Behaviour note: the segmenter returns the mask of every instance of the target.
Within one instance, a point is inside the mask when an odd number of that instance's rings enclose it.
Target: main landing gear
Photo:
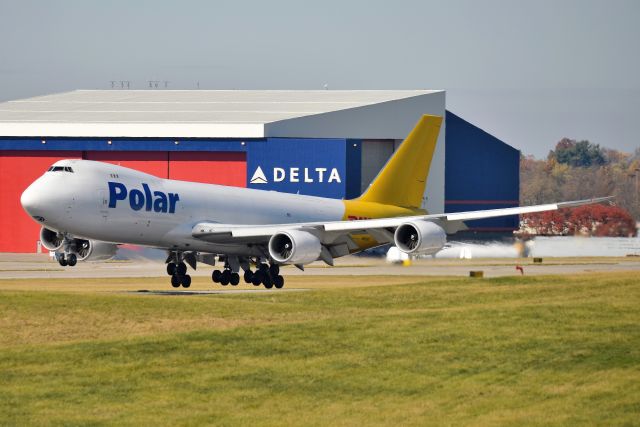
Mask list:
[[[245,283],[250,283],[256,286],[264,285],[268,289],[274,287],[280,290],[284,285],[284,279],[279,273],[279,266],[276,264],[269,265],[265,263],[258,264],[255,272],[251,270],[247,262],[243,267],[244,271],[243,278]],[[223,271],[218,270],[214,270],[212,274],[212,279],[214,283],[219,283],[224,286],[230,285],[237,286],[240,280],[239,272],[232,272],[232,266],[227,262]]]
[[[241,280],[240,271],[244,271],[242,278],[243,278],[245,283],[257,286],[263,285],[267,289],[275,288],[279,289],[284,286],[284,279],[280,274],[280,266],[274,263],[266,264],[265,259],[233,256],[221,256],[217,259],[225,264],[223,270],[216,269],[212,273],[212,279],[214,283],[219,283],[223,286],[238,286]],[[184,288],[189,288],[191,284],[191,277],[187,272],[187,264],[195,270],[197,261],[193,252],[175,252],[173,251],[168,254],[166,270],[171,279],[171,283],[172,287],[177,288],[181,286]],[[216,260],[212,255],[211,257],[200,261],[210,265],[214,265]],[[253,262],[256,266],[256,270],[252,271],[250,266]]]
[[[173,262],[167,264],[167,273],[171,278],[171,283],[172,287],[177,288],[181,286],[185,288],[189,288],[191,284],[191,276],[185,272],[187,272],[187,267],[185,263],[181,261],[177,263]]]

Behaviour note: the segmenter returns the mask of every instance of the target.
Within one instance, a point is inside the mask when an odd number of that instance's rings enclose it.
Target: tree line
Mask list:
[[[586,140],[579,141],[563,138],[549,153],[546,159],[539,160],[531,156],[521,156],[520,165],[520,205],[540,204],[613,195],[615,208],[604,209],[588,209],[581,214],[582,221],[586,221],[585,212],[593,212],[592,218],[593,226],[589,227],[585,225],[564,227],[564,232],[557,232],[557,226],[552,219],[560,220],[563,215],[533,215],[523,216],[523,228],[538,230],[538,234],[570,234],[588,230],[590,234],[603,235],[625,235],[631,226],[635,234],[635,221],[640,221],[640,147],[632,153],[603,148]],[[610,216],[610,223],[616,222],[616,226],[607,226],[608,232],[596,231],[596,222],[606,220],[606,215]],[[565,220],[569,220],[570,214],[566,213]]]

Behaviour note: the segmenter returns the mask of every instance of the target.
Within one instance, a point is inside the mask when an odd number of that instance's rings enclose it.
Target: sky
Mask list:
[[[301,0],[235,1],[37,0],[0,0],[0,101],[78,89],[109,89],[112,81],[129,80],[132,89],[147,89],[149,80],[168,81],[169,89],[320,89],[326,84],[329,89],[446,89],[448,109],[527,154],[544,157],[562,137],[586,139],[606,147],[631,152],[640,146],[637,130],[640,111],[640,1],[540,0],[429,1],[425,0],[363,1],[329,0],[306,2]]]

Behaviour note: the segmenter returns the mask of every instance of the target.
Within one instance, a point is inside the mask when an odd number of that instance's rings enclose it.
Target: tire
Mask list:
[[[181,283],[180,276],[174,274],[174,275],[171,276],[171,283],[172,287],[177,288],[180,286],[180,281]]]
[[[219,270],[214,270],[212,273],[212,281],[215,283],[220,283],[222,272]]]
[[[58,257],[58,261],[60,265],[60,266],[65,267],[68,265],[67,262],[66,258],[65,258],[64,254],[62,254]]]
[[[273,282],[271,278],[268,274],[266,274],[263,279],[263,281],[262,281],[265,287],[265,288],[270,289],[273,287]]]
[[[231,274],[229,271],[230,270],[226,270],[222,273],[220,282],[223,286],[227,286],[230,282],[231,276],[230,278]]]
[[[232,286],[236,286],[238,285],[240,281],[240,277],[238,273],[231,273],[230,278],[230,283]]]
[[[185,263],[183,262],[182,262],[176,265],[176,271],[178,275],[183,276],[185,275],[187,271],[187,267]]]
[[[269,268],[269,272],[270,272],[272,277],[276,277],[280,272],[280,268],[278,264],[271,264]]]
[[[260,286],[261,282],[262,284],[263,273],[260,271],[256,271],[253,275],[252,280],[252,284],[255,286]]]
[[[167,266],[166,271],[167,269],[167,274],[171,276],[175,274],[176,268],[176,267],[175,263],[168,263]]]
[[[182,276],[182,278],[181,283],[184,288],[189,288],[191,284],[191,276],[187,274],[187,275]]]
[[[243,276],[245,283],[252,283],[252,280],[254,275],[252,271],[250,270],[246,270]]]
[[[276,275],[273,280],[273,281],[275,288],[280,289],[284,286],[284,280],[283,276],[279,275]]]
[[[69,255],[66,260],[68,266],[72,267],[76,265],[77,263],[77,256],[74,254],[69,254]]]

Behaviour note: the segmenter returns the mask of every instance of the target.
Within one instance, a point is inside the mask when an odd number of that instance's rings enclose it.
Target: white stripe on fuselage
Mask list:
[[[66,160],[55,163],[61,166],[71,166],[75,173],[49,172],[38,180],[41,189],[51,201],[58,200],[50,209],[56,211],[44,216],[46,226],[78,236],[99,240],[163,247],[177,245],[183,250],[186,244],[192,250],[214,251],[216,246],[191,237],[191,229],[197,222],[208,221],[224,224],[252,225],[342,220],[344,213],[344,204],[339,200],[267,191],[163,179],[120,166],[85,160]],[[115,201],[115,207],[109,207],[109,182],[117,183],[119,199]],[[170,198],[174,199],[174,212],[170,212]],[[126,190],[126,198],[122,198],[122,185]],[[224,245],[224,250],[229,251],[231,247]]]

